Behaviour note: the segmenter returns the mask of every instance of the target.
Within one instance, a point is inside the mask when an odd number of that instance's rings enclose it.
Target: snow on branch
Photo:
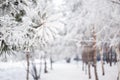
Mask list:
[[[120,5],[120,2],[116,1],[110,1],[113,3]]]

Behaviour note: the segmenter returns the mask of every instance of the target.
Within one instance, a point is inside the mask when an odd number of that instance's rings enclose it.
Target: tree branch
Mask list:
[[[110,1],[113,3],[120,5],[120,2],[114,1]]]

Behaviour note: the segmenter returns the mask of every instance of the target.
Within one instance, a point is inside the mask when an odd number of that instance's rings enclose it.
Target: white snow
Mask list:
[[[80,62],[78,63],[74,62],[70,63],[66,63],[62,61],[60,62],[55,62],[53,65],[53,70],[50,70],[49,63],[48,66],[48,73],[46,74],[42,73],[41,76],[41,80],[95,80],[94,76],[94,72],[93,67],[91,69],[92,79],[88,79],[88,75],[84,73],[86,72],[84,71],[82,71],[82,63]],[[5,62],[7,63],[0,62],[0,80],[26,80],[25,62],[23,61],[21,62]],[[107,64],[105,64],[105,76],[102,76],[101,67],[100,61],[99,63],[98,61],[97,67],[98,71],[97,69],[99,80],[117,80],[117,72],[118,74],[117,66],[113,64],[113,66],[111,67]],[[33,80],[31,74],[30,76],[30,80]]]

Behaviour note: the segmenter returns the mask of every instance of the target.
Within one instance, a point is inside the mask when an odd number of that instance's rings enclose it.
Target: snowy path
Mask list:
[[[68,64],[63,62],[56,62],[58,63],[54,63],[53,67],[55,68],[52,70],[48,69],[49,72],[46,74],[42,74],[42,76],[41,80],[89,80],[88,77],[88,75],[86,75],[84,71],[83,72],[81,67],[82,67],[81,63],[80,62],[78,66],[76,63],[72,63]],[[1,67],[0,65],[0,80],[24,80],[26,79],[26,75],[25,68],[23,65],[24,64],[20,62],[18,63],[0,63]],[[98,65],[98,72],[99,80],[116,80],[117,76],[117,66],[113,65],[111,68],[109,65],[105,65],[105,76],[102,76],[101,70],[101,66],[100,68],[101,64],[99,62]],[[94,80],[94,74],[93,67],[91,71],[92,75],[92,79],[90,79],[90,80]],[[33,80],[31,76],[30,75],[30,80]]]
[[[85,74],[85,71],[82,71],[82,67],[81,69],[82,66],[80,62],[79,65],[75,64],[57,63],[59,64],[56,64],[54,65],[55,69],[51,71],[47,74],[45,74],[43,80],[95,80],[94,75],[94,73],[93,66],[91,71],[92,77],[91,79],[88,79],[88,75]],[[105,67],[105,76],[102,76],[101,68],[101,64],[99,62],[98,65],[98,72],[99,80],[116,80],[117,76],[117,66],[114,66],[114,64],[111,68],[110,66],[106,64]]]
[[[87,76],[83,74],[85,73],[82,71],[81,72],[81,68],[79,66],[71,64],[55,64],[54,68],[55,66],[55,69],[49,73],[44,76],[47,77],[43,80],[83,80],[83,78],[86,80],[87,80]]]

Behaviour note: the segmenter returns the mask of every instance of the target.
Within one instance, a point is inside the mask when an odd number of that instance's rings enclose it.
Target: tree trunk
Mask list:
[[[97,63],[96,59],[97,61],[96,56],[96,48],[95,46],[94,53],[94,58],[93,65],[94,63],[94,68],[95,80],[100,80],[98,79],[97,68]]]
[[[107,51],[106,56],[106,61],[108,65],[109,59],[109,53]]]
[[[88,71],[89,79],[91,79],[91,73],[90,66],[90,62],[88,62]]]
[[[50,61],[51,71],[53,68],[53,63],[52,56],[50,56]]]
[[[113,62],[112,57],[112,51],[110,54],[110,66],[112,66],[112,60]]]
[[[93,63],[94,65],[94,70],[95,76],[95,80],[98,80],[97,67],[97,60],[96,56],[97,58],[96,45],[96,33],[94,27],[93,28],[93,39],[94,37],[93,43],[93,47],[94,53],[93,51],[94,59]]]
[[[27,63],[27,69],[26,80],[29,80],[29,53],[26,53],[26,57]]]
[[[44,59],[44,73],[45,73],[49,72],[47,70],[47,64],[45,56]]]
[[[98,80],[97,69],[96,64],[94,64],[94,70],[95,76],[95,80]]]
[[[103,59],[103,55],[102,48],[100,54],[101,59],[101,63],[102,71],[102,75],[105,75],[104,66]]]
[[[115,51],[115,53],[114,64],[116,64],[117,60],[117,55]]]
[[[118,72],[118,80],[120,80],[120,50],[117,56],[117,60]]]
[[[103,53],[101,53],[101,59],[102,71],[102,75],[105,75],[104,67],[103,58]]]
[[[117,64],[118,66],[118,80],[120,80],[120,64],[119,60]]]
[[[120,46],[117,46],[115,50],[117,55],[117,60],[118,72],[118,80],[120,80]]]
[[[108,63],[110,63],[110,57],[111,53],[109,51],[108,53]]]
[[[112,65],[112,47],[111,47],[108,53],[109,55],[109,61],[111,67]]]

